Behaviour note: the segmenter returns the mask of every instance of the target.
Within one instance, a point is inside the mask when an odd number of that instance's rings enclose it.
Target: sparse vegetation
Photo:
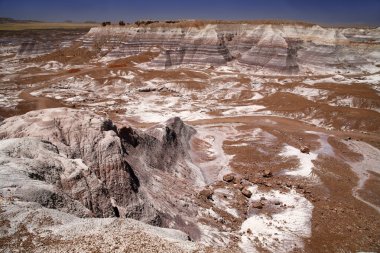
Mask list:
[[[151,24],[160,23],[160,21],[154,20],[144,20],[146,21],[142,20],[138,20],[140,21],[136,21],[135,24],[135,25],[140,26],[146,26]]]
[[[278,25],[282,24],[293,25],[298,25],[306,27],[310,27],[314,25],[314,24],[301,21],[283,20],[248,20],[236,21],[214,20],[168,20],[164,21],[150,20],[137,20],[134,24],[138,26],[163,27],[172,27],[176,28],[195,27],[200,28],[210,24],[239,24],[243,23],[250,24],[269,24]]]
[[[102,22],[102,26],[106,26],[111,25],[111,22],[109,21],[104,21],[106,22]]]
[[[258,25],[260,24],[283,25],[296,25],[304,27],[311,27],[317,24],[312,23],[296,20],[291,20],[275,19],[273,20],[226,20],[168,20],[164,21],[150,20],[137,20],[134,24],[138,26],[163,27],[179,28],[192,27],[200,28],[205,26],[209,24],[224,24],[228,25],[239,24],[245,23],[244,24]],[[343,25],[332,25],[318,24],[322,27],[343,28],[348,27]],[[362,25],[356,25],[352,27],[365,28],[376,28],[376,26]]]

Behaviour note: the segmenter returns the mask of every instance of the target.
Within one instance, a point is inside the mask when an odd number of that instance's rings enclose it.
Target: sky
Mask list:
[[[237,20],[274,19],[281,19],[298,20],[323,24],[361,24],[380,25],[380,0],[263,0],[60,0],[0,0],[0,17],[9,17],[17,19],[27,19],[47,21],[63,21],[67,20],[78,21],[115,21],[124,20],[129,22],[141,19],[148,19],[163,20],[174,19]]]

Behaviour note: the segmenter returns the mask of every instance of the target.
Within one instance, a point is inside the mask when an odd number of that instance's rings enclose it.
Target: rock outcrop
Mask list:
[[[191,194],[191,186],[199,179],[187,165],[188,153],[188,142],[195,130],[185,124],[178,118],[174,118],[163,124],[150,129],[144,132],[126,127],[118,129],[111,121],[85,111],[62,108],[29,112],[24,115],[5,119],[0,126],[1,146],[0,153],[1,193],[6,196],[11,195],[23,201],[36,202],[46,207],[57,209],[82,217],[124,217],[136,219],[159,226],[169,226],[169,220],[181,213],[180,208],[172,203],[181,198],[185,202],[184,196]],[[192,212],[192,208],[188,208],[182,212],[185,218]]]
[[[226,23],[214,24],[209,24],[202,26],[170,26],[158,23],[153,26],[100,27],[92,28],[88,34],[81,39],[85,47],[92,48],[96,46],[107,52],[106,59],[127,57],[149,51],[159,52],[158,56],[150,62],[150,66],[167,68],[184,64],[217,65],[233,64],[237,66],[244,66],[256,71],[262,70],[271,72],[288,74],[317,73],[329,70],[347,70],[359,72],[364,71],[371,65],[375,65],[379,60],[377,52],[380,45],[380,33],[378,29],[353,29],[323,28],[316,25],[282,24],[230,24]],[[359,33],[365,33],[359,38],[355,35]]]

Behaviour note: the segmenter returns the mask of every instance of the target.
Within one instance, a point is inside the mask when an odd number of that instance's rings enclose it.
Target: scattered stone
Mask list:
[[[263,208],[263,204],[260,202],[254,202],[252,205],[252,207],[258,209],[262,209]]]
[[[239,242],[240,240],[241,239],[236,236],[232,236],[232,240],[235,242]]]
[[[300,150],[302,153],[306,153],[309,154],[310,150],[311,149],[307,146],[302,146],[300,149]]]
[[[266,198],[265,197],[261,197],[260,200],[266,200]]]
[[[274,202],[275,205],[280,205],[281,203],[281,202],[277,200],[277,201]]]
[[[247,234],[252,234],[252,232],[250,228],[247,229]]]
[[[156,89],[158,88],[150,87],[142,87],[144,88],[139,88],[138,91],[141,92],[150,92],[158,90]]]
[[[242,192],[242,194],[248,198],[250,198],[252,196],[252,192],[249,190],[247,189],[249,188],[244,187],[241,192]]]
[[[231,182],[235,179],[235,175],[231,173],[229,174],[227,174],[223,176],[223,181],[227,182]]]
[[[218,222],[220,222],[222,224],[226,224],[226,222],[224,218],[222,217],[221,216],[218,220]]]
[[[268,177],[272,177],[272,172],[269,170],[265,170],[263,173],[263,177],[270,178]]]

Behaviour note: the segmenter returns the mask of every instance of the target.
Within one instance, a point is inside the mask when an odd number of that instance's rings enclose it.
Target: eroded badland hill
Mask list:
[[[380,28],[330,28],[307,24],[286,22],[208,22],[188,21],[99,27],[89,29],[0,31],[0,224],[0,247],[2,252],[332,252],[380,251],[380,216]]]

